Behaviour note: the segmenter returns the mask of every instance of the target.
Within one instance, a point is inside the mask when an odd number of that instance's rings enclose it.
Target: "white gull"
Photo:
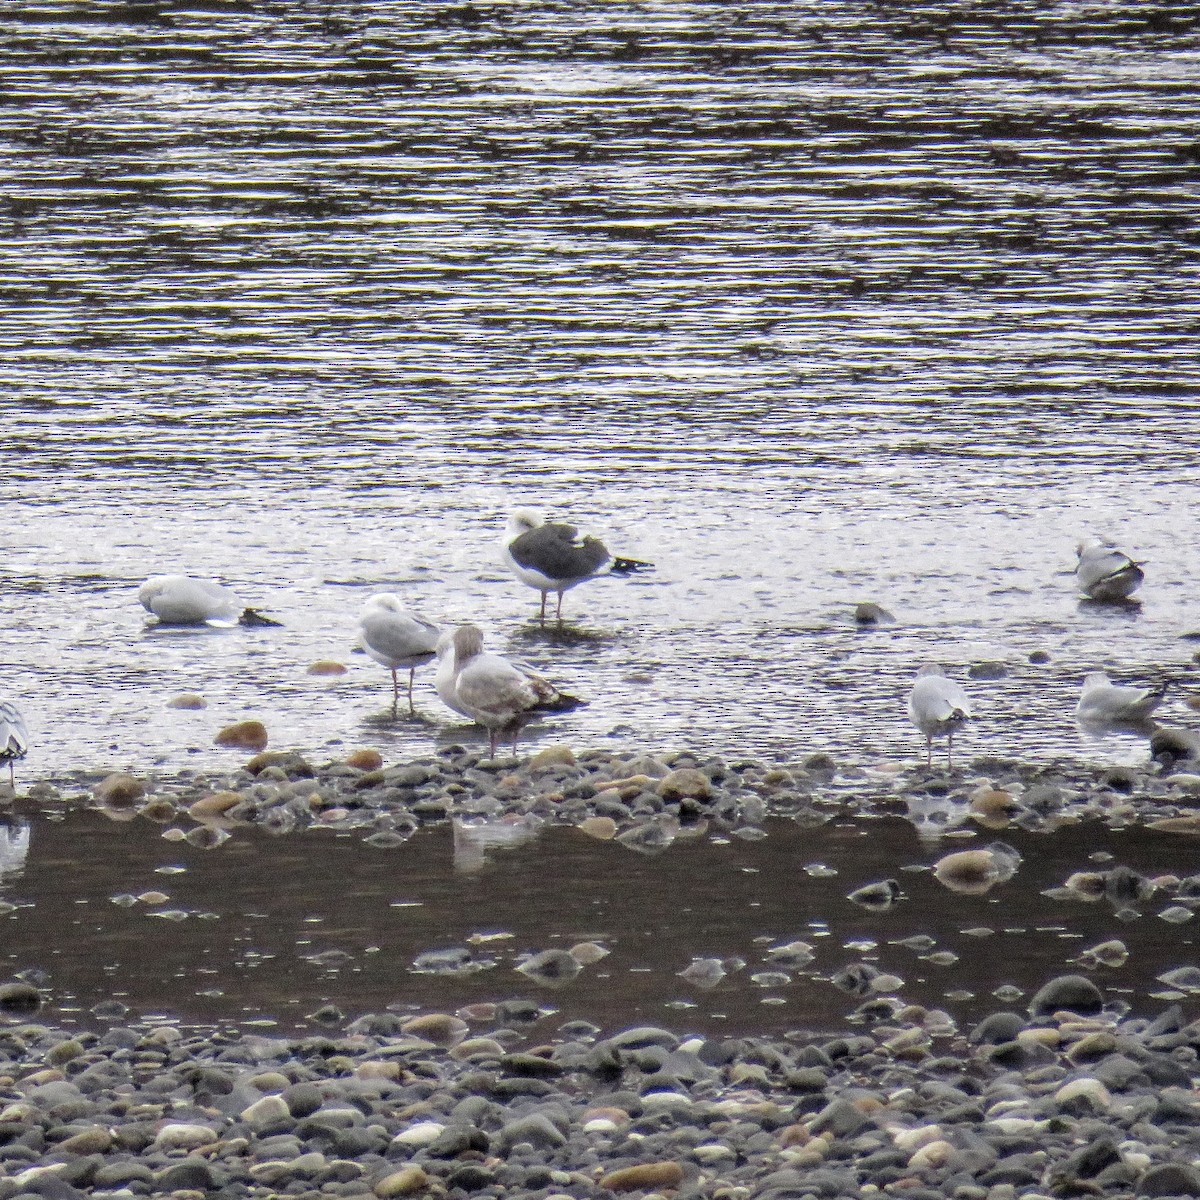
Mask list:
[[[142,606],[164,624],[193,625],[212,623],[275,626],[279,623],[244,605],[231,590],[215,582],[177,574],[151,576],[140,587],[138,597]]]
[[[927,743],[927,765],[932,765],[932,741],[935,736],[947,735],[947,769],[952,767],[952,741],[955,730],[973,716],[970,700],[963,688],[956,682],[947,678],[940,667],[933,664],[926,664],[920,668],[908,700],[908,717],[924,735]]]
[[[359,630],[363,649],[376,662],[390,670],[393,684],[393,713],[398,706],[399,696],[398,669],[408,668],[409,676],[407,695],[411,714],[415,715],[412,692],[416,666],[432,660],[440,633],[437,627],[407,611],[399,597],[393,593],[381,593],[372,596],[365,602],[359,618]]]
[[[1107,602],[1126,600],[1143,583],[1144,573],[1140,565],[1114,546],[1095,539],[1089,539],[1079,543],[1077,547],[1078,564],[1075,573],[1079,591],[1090,599]]]
[[[10,785],[15,789],[15,761],[25,758],[30,744],[26,724],[20,710],[11,701],[0,701],[0,762],[7,762],[10,770]]]
[[[1076,709],[1077,720],[1085,724],[1111,724],[1136,723],[1147,720],[1163,699],[1167,688],[1166,683],[1154,689],[1113,684],[1103,671],[1089,673],[1084,679],[1082,690]]]

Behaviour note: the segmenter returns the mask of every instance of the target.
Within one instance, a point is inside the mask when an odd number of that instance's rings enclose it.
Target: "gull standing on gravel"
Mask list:
[[[1091,599],[1104,602],[1120,601],[1129,598],[1143,582],[1144,574],[1140,565],[1114,546],[1095,539],[1089,539],[1079,543],[1077,547],[1078,564],[1076,570],[1077,585],[1081,593]]]
[[[1113,684],[1103,670],[1086,675],[1076,710],[1077,721],[1084,724],[1125,724],[1145,721],[1163,700],[1168,686],[1163,684],[1156,688],[1143,688]]]
[[[196,625],[209,623],[260,626],[279,626],[277,622],[244,605],[231,590],[211,580],[196,579],[183,575],[156,575],[147,579],[140,587],[138,597],[143,607],[163,624]]]
[[[643,561],[612,555],[601,540],[591,535],[583,535],[571,524],[543,521],[540,515],[528,509],[519,509],[509,518],[502,542],[503,565],[524,584],[539,591],[542,596],[538,622],[545,626],[547,597],[552,592],[557,593],[556,620],[562,621],[561,605],[564,593],[582,582],[607,574],[627,575],[653,566]]]
[[[15,761],[24,758],[27,754],[29,743],[28,732],[23,716],[11,701],[0,701],[0,762],[7,762],[10,770],[10,785],[15,792]]]
[[[411,716],[416,715],[413,700],[413,686],[416,667],[433,659],[440,633],[437,627],[406,611],[401,599],[395,593],[380,593],[370,597],[364,605],[359,618],[359,630],[363,649],[375,661],[391,671],[393,686],[393,713],[397,710],[399,699],[398,669],[408,668],[409,676],[407,693]]]
[[[494,759],[501,735],[511,736],[514,754],[521,727],[538,712],[569,711],[581,706],[584,702],[559,690],[542,676],[499,655],[483,651],[483,632],[476,626],[467,624],[456,629],[444,653],[451,663],[451,671],[439,671],[439,694],[449,706],[488,730],[491,754]]]
[[[927,744],[927,766],[932,766],[932,742],[934,737],[945,734],[947,738],[947,769],[952,769],[952,741],[955,730],[973,716],[970,700],[963,688],[956,682],[947,678],[938,665],[926,664],[920,668],[908,700],[908,715],[910,720],[925,736]]]

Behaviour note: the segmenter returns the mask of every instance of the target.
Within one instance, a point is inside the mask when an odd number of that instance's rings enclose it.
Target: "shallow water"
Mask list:
[[[980,715],[963,751],[1141,760],[1143,740],[1081,736],[1070,713],[1084,671],[1191,678],[1200,551],[1194,495],[1197,434],[1194,158],[1200,111],[1192,8],[1004,4],[980,10],[749,3],[733,11],[684,3],[425,8],[399,19],[390,5],[187,6],[23,5],[3,17],[0,169],[10,181],[0,221],[0,378],[5,416],[0,684],[26,709],[36,746],[23,772],[38,779],[78,765],[180,766],[232,718],[261,716],[277,744],[330,753],[368,743],[393,756],[427,749],[448,716],[420,680],[421,722],[386,720],[386,673],[351,651],[355,613],[371,592],[393,588],[430,618],[484,622],[497,646],[529,657],[592,704],[555,724],[553,738],[789,756],[819,748],[867,762],[915,754],[902,703],[917,662],[1003,659],[1010,678],[974,685]],[[575,518],[658,570],[634,582],[598,581],[567,596],[568,618],[590,636],[545,642],[529,623],[537,598],[499,571],[495,545],[506,511],[521,502]],[[150,572],[216,575],[285,622],[282,630],[167,633],[146,629],[134,590]],[[1068,575],[1075,540],[1088,532],[1111,535],[1149,565],[1141,609],[1081,610]],[[849,611],[867,598],[897,612],[892,630],[858,633]],[[308,663],[332,656],[351,668],[335,683],[305,675]],[[187,715],[163,707],[181,690],[203,692],[210,708]]]
[[[1148,875],[1194,872],[1192,841],[1143,829],[1116,831],[1092,822],[1045,835],[1005,830],[1005,841],[1023,856],[1015,875],[981,896],[949,891],[928,869],[948,851],[985,844],[987,837],[922,839],[910,823],[895,816],[811,826],[773,819],[760,839],[701,832],[654,856],[593,840],[574,828],[543,828],[499,846],[480,831],[425,828],[402,846],[385,849],[323,829],[276,838],[259,828],[242,828],[212,850],[162,839],[163,828],[141,818],[118,823],[92,810],[5,828],[8,870],[0,870],[0,900],[16,907],[1,918],[0,974],[22,971],[48,991],[47,1017],[94,1028],[91,1008],[116,997],[136,1016],[156,1014],[187,1021],[287,1030],[320,1028],[313,1015],[330,1002],[347,1014],[441,1010],[482,1002],[530,999],[544,1011],[539,1030],[579,1017],[607,1028],[648,1022],[716,1034],[840,1029],[869,995],[884,994],[947,1011],[961,1023],[1000,1008],[1024,1008],[1036,987],[1072,966],[1080,951],[1115,937],[1131,952],[1125,967],[1092,971],[1109,1000],[1156,1013],[1172,995],[1194,1014],[1200,1002],[1156,980],[1157,974],[1196,962],[1194,920],[1175,925],[1157,915],[1172,905],[1167,890],[1120,912],[1110,901],[1062,901],[1041,894],[1075,872],[1123,865]],[[531,953],[570,947],[591,940],[610,953],[565,982],[541,982],[514,969]],[[903,981],[883,992],[850,995],[831,981],[841,969],[864,963]],[[891,877],[901,883],[901,898],[887,911],[870,911],[846,899],[857,888]],[[456,947],[469,954],[473,969],[451,974],[422,972],[419,956]],[[709,989],[678,976],[696,958],[722,958],[729,972]],[[811,964],[783,968],[767,960],[769,947],[798,939],[813,946]],[[928,947],[899,944],[916,935],[932,939]]]

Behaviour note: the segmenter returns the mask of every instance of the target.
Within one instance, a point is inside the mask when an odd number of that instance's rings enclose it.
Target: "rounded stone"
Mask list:
[[[219,817],[230,809],[242,802],[243,797],[235,792],[223,791],[205,795],[191,805],[188,809],[189,816],[198,821],[205,821]]]
[[[42,995],[38,989],[23,981],[14,981],[0,985],[0,1011],[10,1015],[27,1015],[36,1012],[42,1003]]]
[[[141,780],[130,774],[117,772],[109,775],[95,786],[93,794],[98,803],[108,806],[118,806],[131,804],[142,798],[147,792]]]
[[[658,782],[656,789],[658,795],[667,800],[696,799],[704,800],[711,797],[713,789],[708,776],[698,769],[685,767],[673,770]]]
[[[1190,1197],[1200,1197],[1200,1172],[1195,1165],[1187,1163],[1162,1163],[1148,1168],[1142,1175],[1137,1185],[1136,1195],[1147,1197],[1185,1196]]]
[[[633,1165],[617,1169],[603,1176],[599,1182],[599,1188],[619,1193],[679,1187],[685,1176],[682,1166],[675,1161],[661,1161]]]
[[[378,751],[367,749],[361,749],[353,752],[345,758],[345,764],[355,769],[367,772],[380,770],[383,765],[383,757]]]
[[[287,1128],[293,1124],[294,1117],[286,1101],[280,1095],[267,1095],[243,1109],[239,1115],[241,1120],[257,1132]]]
[[[257,720],[246,720],[222,728],[215,737],[214,743],[219,746],[260,752],[266,748],[269,740],[268,732],[264,724]]]
[[[460,1043],[469,1031],[467,1023],[458,1017],[446,1014],[435,1013],[421,1015],[403,1023],[400,1028],[401,1032],[409,1036],[421,1038],[443,1048],[450,1048]]]
[[[1087,978],[1077,975],[1064,975],[1051,980],[1035,993],[1029,1004],[1029,1012],[1035,1016],[1045,1016],[1061,1010],[1089,1016],[1099,1014],[1103,1008],[1103,996],[1098,987]]]
[[[323,677],[336,677],[344,675],[348,672],[348,668],[343,664],[334,660],[316,660],[310,664],[306,670],[307,675]]]
[[[193,1149],[208,1145],[218,1140],[219,1135],[212,1127],[196,1123],[173,1122],[165,1125],[159,1130],[154,1140],[155,1149]]]
[[[422,1168],[416,1165],[407,1167],[386,1176],[375,1184],[374,1189],[375,1195],[385,1200],[390,1197],[409,1195],[425,1191],[430,1185],[431,1179]]]
[[[527,767],[532,773],[552,769],[559,766],[576,766],[576,757],[569,746],[551,746],[540,751],[531,758]]]
[[[182,710],[202,710],[207,708],[207,703],[202,696],[192,693],[185,693],[174,697],[167,702],[167,707]]]

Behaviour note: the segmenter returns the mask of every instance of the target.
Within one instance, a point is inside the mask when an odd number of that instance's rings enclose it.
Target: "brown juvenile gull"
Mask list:
[[[908,714],[911,721],[925,735],[927,744],[927,766],[932,766],[932,741],[935,736],[945,734],[948,740],[947,769],[952,768],[952,740],[954,731],[973,715],[969,698],[961,686],[943,675],[941,667],[927,663],[920,668],[908,701]]]
[[[545,626],[547,596],[552,592],[557,593],[556,620],[562,622],[562,598],[566,591],[590,579],[609,574],[625,576],[653,566],[643,561],[612,555],[601,540],[591,535],[583,535],[571,524],[544,521],[536,512],[520,508],[509,519],[501,545],[504,565],[524,584],[539,591],[541,595],[539,622]]]
[[[1135,562],[1126,554],[1110,544],[1103,543],[1096,539],[1089,539],[1079,543],[1077,547],[1078,564],[1076,570],[1076,578],[1079,591],[1090,599],[1105,602],[1126,600],[1143,583],[1144,575],[1141,565]]]
[[[501,735],[511,737],[514,754],[521,726],[540,712],[568,711],[581,706],[584,702],[561,691],[542,676],[497,654],[483,651],[483,632],[475,625],[463,625],[454,631],[450,644],[443,651],[443,669],[439,671],[439,696],[452,708],[488,730],[491,754],[494,759]],[[444,666],[447,656],[453,665],[448,671]]]
[[[408,668],[409,677],[407,690],[410,714],[415,715],[413,700],[413,685],[416,666],[432,660],[440,633],[437,627],[406,611],[401,599],[393,593],[381,593],[371,596],[365,603],[359,619],[359,630],[363,648],[371,658],[391,671],[393,686],[393,714],[398,706],[399,694],[398,669]]]

